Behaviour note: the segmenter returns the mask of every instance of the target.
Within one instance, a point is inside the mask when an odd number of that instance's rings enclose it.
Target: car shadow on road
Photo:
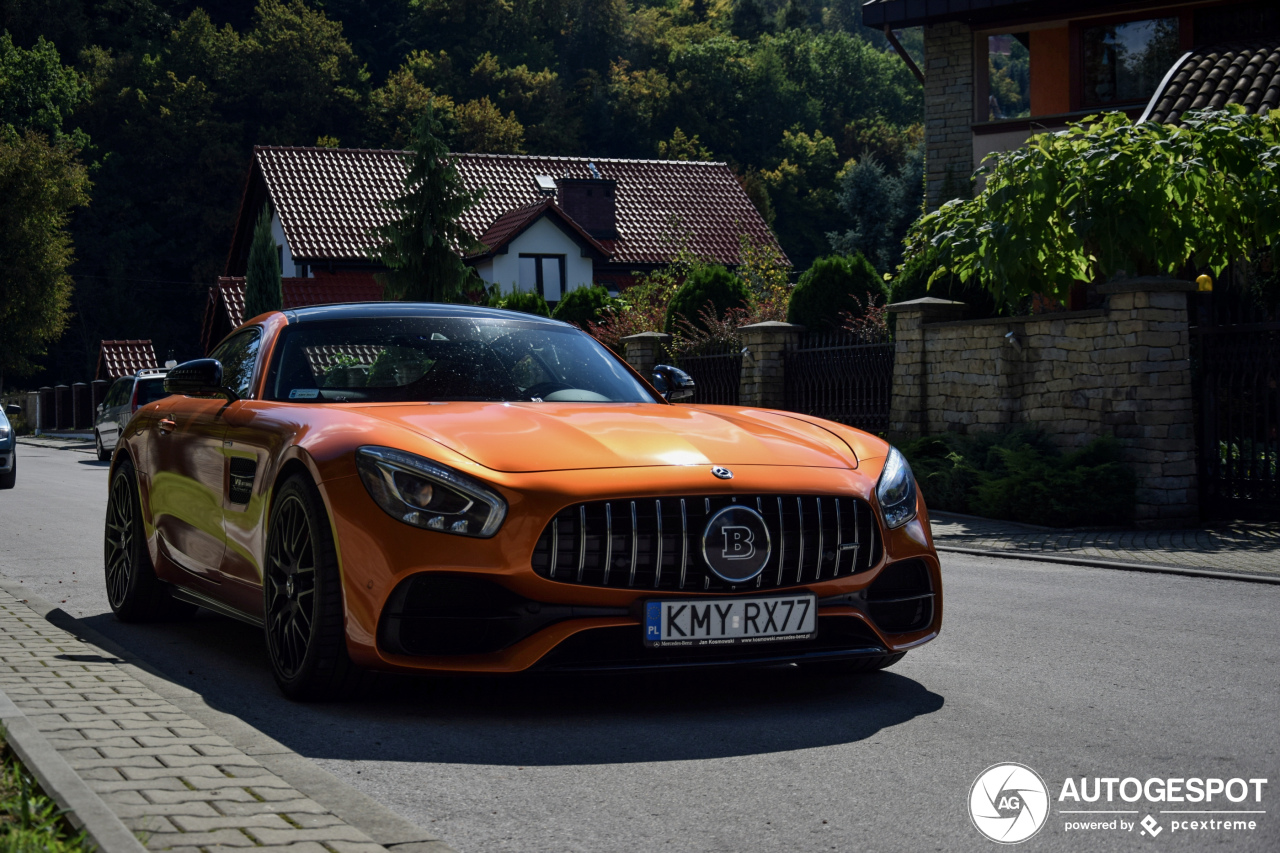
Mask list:
[[[106,614],[83,621],[162,671],[167,678],[200,694],[209,705],[236,716],[307,758],[528,766],[681,761],[790,751],[856,742],[942,708],[945,699],[913,679],[892,670],[869,675],[820,677],[789,667],[726,669],[686,672],[445,678],[384,677],[368,692],[347,701],[304,704],[284,699],[271,678],[259,630],[224,618],[202,615],[189,622],[142,626],[121,624]]]
[[[93,459],[87,459],[77,460],[78,464],[99,468],[109,468],[111,464],[110,460],[105,461],[101,461],[95,458]]]

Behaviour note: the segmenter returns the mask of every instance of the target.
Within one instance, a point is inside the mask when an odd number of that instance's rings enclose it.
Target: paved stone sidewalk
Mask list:
[[[123,670],[120,660],[58,628],[8,593],[0,589],[0,688],[29,718],[72,767],[142,841],[149,850],[190,851],[232,848],[253,848],[304,853],[384,853],[387,849],[298,791],[248,755]]]
[[[1030,554],[1119,561],[1154,565],[1280,576],[1280,524],[1234,522],[1186,530],[1060,530],[931,511],[931,522],[936,545],[984,550],[1024,552]]]

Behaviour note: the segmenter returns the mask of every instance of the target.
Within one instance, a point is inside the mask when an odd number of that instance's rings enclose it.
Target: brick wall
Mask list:
[[[928,209],[933,210],[948,199],[970,195],[970,177],[974,169],[971,130],[974,98],[973,35],[967,24],[952,22],[923,27],[925,67],[925,125],[927,196]]]
[[[1101,286],[1108,299],[1105,309],[1029,317],[965,322],[952,319],[964,306],[938,299],[915,300],[890,307],[899,316],[890,433],[907,436],[945,432],[1003,431],[1019,424],[1041,429],[1065,450],[1081,447],[1097,436],[1113,435],[1122,443],[1122,457],[1138,475],[1137,522],[1146,525],[1170,525],[1194,522],[1198,515],[1187,299],[1195,284],[1162,280],[1137,280]]]

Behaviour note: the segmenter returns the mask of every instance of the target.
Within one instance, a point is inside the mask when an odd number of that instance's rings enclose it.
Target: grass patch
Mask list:
[[[0,838],[0,853],[86,853],[93,849],[86,839],[85,834],[74,830],[57,804],[42,791],[4,739],[0,736]]]
[[[1119,446],[1113,438],[1097,438],[1080,450],[1063,454],[1041,432],[1021,428],[1007,433],[966,436],[947,434],[916,439],[899,446],[909,462],[930,508],[1051,527],[1116,526],[1132,524],[1136,499],[1136,475],[1119,460]]]

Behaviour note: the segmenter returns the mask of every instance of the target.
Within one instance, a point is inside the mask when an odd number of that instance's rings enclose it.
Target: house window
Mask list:
[[[547,302],[558,302],[562,296],[565,273],[565,255],[520,254],[518,259],[519,267],[519,289],[523,291],[537,291]]]
[[[1085,26],[1080,29],[1081,104],[1084,108],[1142,103],[1148,101],[1182,50],[1179,17],[1171,17]]]
[[[1028,117],[1031,113],[1030,56],[1030,33],[1021,33],[993,35],[987,36],[988,52],[988,87],[987,120],[997,120]]]

